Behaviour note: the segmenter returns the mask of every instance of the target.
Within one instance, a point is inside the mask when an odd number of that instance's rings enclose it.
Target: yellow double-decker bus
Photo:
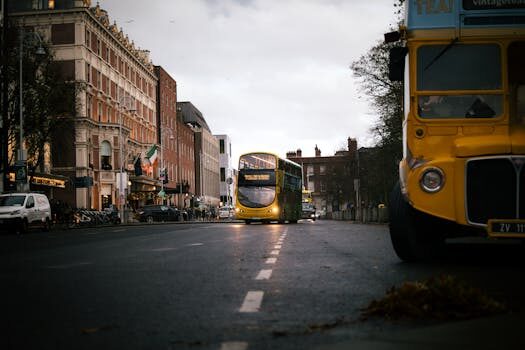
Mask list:
[[[399,185],[392,192],[390,207],[390,230],[392,242],[397,255],[404,260],[418,260],[433,255],[443,245],[444,239],[452,235],[478,235],[502,238],[525,238],[525,0],[446,0],[405,0],[406,18],[400,31],[386,36],[387,41],[401,40],[401,46],[390,50],[390,79],[404,81],[403,157],[401,161]]]
[[[302,191],[302,219],[310,219],[314,221],[315,221],[316,217],[316,208],[313,202],[312,191],[304,189]]]
[[[254,222],[268,223],[272,221],[295,223],[301,218],[301,196],[302,184],[301,177],[302,169],[300,165],[271,153],[260,152],[244,154],[239,159],[239,167],[236,191],[236,218],[242,220],[247,224]]]

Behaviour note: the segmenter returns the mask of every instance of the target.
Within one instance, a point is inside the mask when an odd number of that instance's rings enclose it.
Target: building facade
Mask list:
[[[78,93],[78,111],[70,127],[55,131],[51,152],[51,172],[71,179],[67,187],[54,192],[54,197],[69,203],[73,207],[102,209],[112,204],[131,204],[140,205],[153,200],[160,184],[154,175],[154,166],[143,160],[145,155],[157,142],[157,110],[156,95],[157,77],[147,51],[138,49],[115,23],[111,24],[107,12],[98,6],[90,7],[90,1],[47,1],[17,0],[10,12],[10,17],[19,26],[30,27],[46,41],[51,43],[55,61],[59,64],[65,75],[84,84],[85,88]],[[141,163],[137,170],[137,162]]]
[[[234,176],[232,164],[232,159],[231,140],[228,135],[215,135],[219,142],[219,155],[220,179],[220,204],[225,206],[226,205],[233,206],[233,196],[234,192],[233,181]]]
[[[220,204],[220,188],[219,181],[220,177],[219,156],[219,141],[213,136],[209,127],[201,112],[190,102],[177,102],[179,114],[186,124],[191,126],[194,133],[194,148],[195,170],[195,195],[197,202],[208,207],[218,207]]]
[[[344,210],[350,210],[356,207],[358,196],[354,183],[358,176],[358,164],[357,141],[352,138],[348,138],[347,143],[348,149],[338,151],[332,156],[321,156],[321,151],[316,145],[315,150],[315,157],[303,157],[300,149],[286,154],[287,158],[299,164],[303,167],[303,185],[305,189],[311,191],[313,199],[317,212],[326,217],[331,217],[332,213]]]

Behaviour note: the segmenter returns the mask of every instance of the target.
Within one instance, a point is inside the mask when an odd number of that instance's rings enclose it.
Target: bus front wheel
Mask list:
[[[245,220],[245,224],[247,225],[251,224],[251,220]]]
[[[437,257],[441,251],[444,245],[444,233],[443,233],[437,219],[416,210],[407,203],[402,194],[399,183],[398,182],[391,193],[389,206],[390,212],[390,221],[389,226],[391,239],[393,247],[398,257],[407,262],[425,260]]]

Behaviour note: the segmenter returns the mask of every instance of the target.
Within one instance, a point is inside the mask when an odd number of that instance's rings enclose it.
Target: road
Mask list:
[[[363,225],[346,222],[321,220],[315,222],[305,221],[295,225],[248,225],[233,223],[165,224],[120,226],[31,233],[23,236],[5,235],[0,237],[0,264],[2,349],[271,349],[304,349],[362,339],[384,332],[412,329],[425,326],[416,321],[393,322],[381,319],[360,320],[360,312],[372,299],[384,296],[386,290],[407,280],[420,280],[443,273],[455,275],[482,289],[514,310],[523,310],[525,293],[523,247],[518,244],[451,244],[446,258],[438,262],[419,264],[403,264],[393,253],[386,225]]]

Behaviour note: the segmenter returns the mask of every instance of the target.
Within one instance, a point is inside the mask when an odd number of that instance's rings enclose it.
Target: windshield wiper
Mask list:
[[[456,37],[437,55],[428,63],[424,69],[425,72],[430,66],[431,66],[442,56],[453,46],[458,42],[459,38],[457,37]]]

